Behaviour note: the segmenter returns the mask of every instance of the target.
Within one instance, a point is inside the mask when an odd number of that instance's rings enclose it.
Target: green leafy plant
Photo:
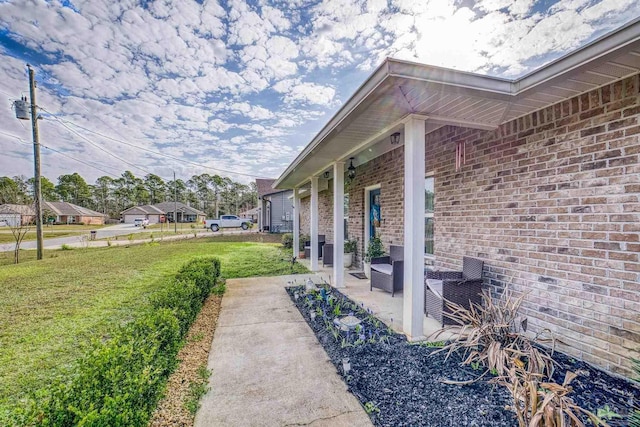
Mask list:
[[[384,248],[380,238],[377,234],[376,236],[371,237],[368,243],[364,258],[365,262],[370,262],[372,258],[380,257],[384,255]]]
[[[204,335],[202,332],[198,332],[200,333],[194,334],[194,335],[190,337],[189,341],[192,342],[197,342],[201,341],[204,337]]]
[[[305,248],[305,242],[310,240],[310,239],[309,235],[300,233],[302,234],[299,235],[299,246],[298,250],[301,252],[303,252]]]
[[[333,315],[336,317],[338,317],[342,315],[341,305],[338,303],[336,303],[333,308]]]
[[[66,251],[74,250],[72,249],[74,248],[69,245],[67,244],[62,244],[61,246],[61,250]]]
[[[605,420],[611,420],[617,418],[622,418],[621,416],[610,408],[608,404],[601,408],[598,408],[596,414],[598,418]]]
[[[190,381],[188,393],[185,403],[184,402],[186,408],[193,417],[200,407],[200,400],[209,389],[208,384],[208,380],[211,373],[205,366],[202,365],[198,367],[196,374],[197,375],[196,379]]]
[[[282,236],[282,241],[281,239],[282,244],[285,249],[291,249],[293,246],[293,234],[291,233],[284,233]]]
[[[365,412],[370,415],[372,414],[376,414],[380,413],[380,409],[378,407],[374,402],[370,401],[368,402],[366,402],[364,406]]]
[[[345,240],[344,243],[344,253],[355,253],[357,249],[357,240]]]

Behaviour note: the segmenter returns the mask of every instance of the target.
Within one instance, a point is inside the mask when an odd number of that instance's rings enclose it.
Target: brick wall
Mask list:
[[[516,290],[529,292],[523,307],[534,332],[548,327],[559,341],[560,349],[616,372],[630,375],[630,357],[640,357],[640,242],[640,161],[640,104],[638,75],[601,88],[505,124],[494,132],[448,127],[427,136],[427,163],[436,173],[436,254],[441,267],[459,267],[462,254],[485,258],[490,283],[496,292],[510,282]],[[456,141],[466,141],[467,162],[459,172],[455,171],[454,154]]]
[[[522,311],[529,319],[529,330],[535,332],[548,328],[553,332],[560,350],[627,376],[631,375],[631,357],[640,358],[640,110],[639,79],[636,75],[506,123],[494,132],[446,126],[426,137],[426,171],[434,172],[436,189],[435,248],[438,267],[459,269],[464,254],[485,259],[487,282],[496,297],[507,283],[517,292],[528,292]],[[381,236],[385,246],[403,243],[403,146],[362,165],[357,165],[356,178],[344,188],[350,197],[349,238],[359,240],[357,263],[362,261],[364,233],[364,188],[376,184],[381,185]],[[320,197],[321,231],[332,227],[331,199]],[[459,172],[455,170],[455,146],[458,141],[466,141],[466,163]],[[308,198],[301,222],[308,232]]]
[[[318,208],[319,212],[319,220],[318,222],[319,234],[325,234],[325,242],[333,242],[333,181],[329,181],[329,189],[318,193],[318,198],[319,204]],[[300,226],[301,233],[308,235],[310,234],[310,196],[301,199]]]
[[[346,184],[345,191],[350,196],[350,213],[348,223],[349,239],[358,239],[358,247],[356,255],[356,264],[361,265],[363,255],[365,250],[364,245],[365,232],[364,227],[365,188],[375,185],[380,184],[381,224],[378,230],[385,249],[388,251],[390,244],[402,245],[404,233],[403,229],[404,201],[404,148],[400,147],[365,164],[356,166],[356,178],[351,182]]]

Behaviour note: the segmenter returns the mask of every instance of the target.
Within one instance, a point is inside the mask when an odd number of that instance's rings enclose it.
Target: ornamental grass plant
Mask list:
[[[468,384],[478,380],[490,372],[494,377],[488,381],[505,386],[512,395],[513,401],[511,408],[516,415],[519,427],[536,427],[541,426],[552,427],[583,427],[585,419],[595,426],[607,426],[607,423],[595,414],[577,405],[569,395],[572,391],[571,383],[578,375],[567,370],[563,383],[559,384],[553,381],[554,361],[548,352],[534,342],[539,341],[553,341],[553,339],[543,339],[543,335],[550,333],[546,329],[532,340],[525,336],[527,321],[519,316],[520,307],[526,295],[517,295],[507,287],[499,300],[495,301],[487,290],[483,291],[481,305],[471,304],[469,309],[447,301],[445,302],[452,311],[446,315],[456,323],[440,330],[435,337],[446,332],[455,332],[458,336],[435,353],[446,352],[447,358],[454,353],[461,354],[463,365],[480,366],[485,367],[485,372],[475,380],[463,382],[444,381],[451,384]]]

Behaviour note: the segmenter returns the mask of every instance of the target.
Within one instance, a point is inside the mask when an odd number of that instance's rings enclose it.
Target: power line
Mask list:
[[[239,172],[213,167],[200,163],[184,159],[168,154],[153,150],[118,139],[87,128],[72,122],[65,119],[58,119],[91,133],[112,141],[116,142],[138,149],[180,162],[220,172],[256,178],[264,178],[263,176]],[[117,133],[112,127],[109,128],[115,131]]]
[[[86,137],[65,124],[64,122],[52,114],[52,117],[64,127],[93,146],[97,148],[107,154],[115,158],[132,167],[142,171],[148,174],[153,174],[153,173],[141,167],[129,162],[123,158],[109,151],[102,147],[98,144],[92,141]],[[41,110],[48,112],[47,110],[43,109]]]
[[[61,119],[51,112],[42,107],[37,107],[50,114],[55,120],[60,122],[65,127],[101,150],[106,153],[117,158],[127,164],[146,173],[152,173],[140,167],[130,163],[125,160],[118,157],[89,140],[82,135],[76,132],[65,125],[66,123],[106,139],[116,142],[163,157],[186,164],[193,165],[218,172],[249,177],[250,178],[267,178],[259,175],[240,172],[213,167],[200,163],[184,159],[168,154],[153,150],[115,138],[109,136],[82,126],[65,119]],[[78,101],[75,97],[65,97],[64,99],[70,100],[79,106],[93,117],[99,120],[111,130],[122,138],[125,138],[119,131]],[[40,71],[47,75],[52,80],[57,80],[47,70],[40,69]]]
[[[71,159],[78,162],[86,165],[90,167],[117,178],[119,178],[119,176],[111,172],[109,172],[101,168],[83,160],[77,158],[55,149],[42,144],[41,143],[41,147],[52,151],[63,156]],[[20,145],[30,146],[32,144],[17,136],[13,135],[0,131],[0,135],[1,134],[15,139],[19,141],[13,141]]]

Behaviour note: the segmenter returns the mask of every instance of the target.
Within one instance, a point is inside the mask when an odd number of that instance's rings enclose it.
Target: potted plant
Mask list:
[[[371,274],[371,259],[374,258],[379,257],[384,255],[384,248],[380,237],[376,235],[376,236],[370,238],[367,248],[365,252],[363,263],[364,265],[364,273],[367,278],[370,278]]]
[[[299,251],[298,258],[300,259],[304,259],[305,257],[305,251],[304,253],[305,246],[305,242],[309,240],[309,236],[305,234],[301,233],[300,232],[299,239]]]
[[[352,264],[353,262],[353,258],[356,251],[357,245],[357,241],[355,240],[345,240],[344,243],[344,266],[345,268],[349,268]]]

